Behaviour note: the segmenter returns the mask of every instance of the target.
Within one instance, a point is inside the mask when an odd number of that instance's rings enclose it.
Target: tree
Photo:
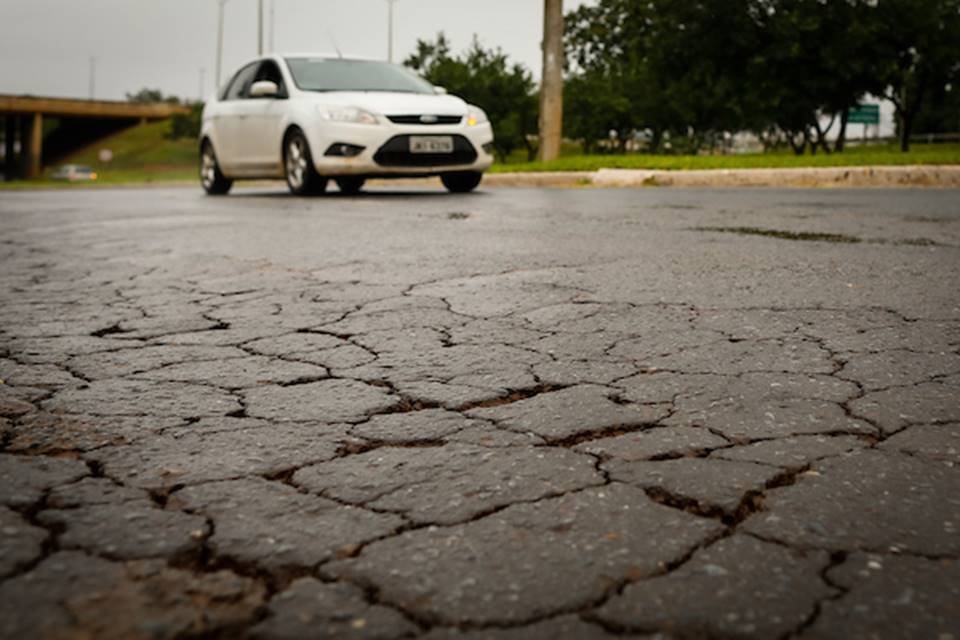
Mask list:
[[[754,108],[760,109],[753,120],[777,126],[797,153],[803,153],[808,146],[814,154],[818,148],[831,152],[827,134],[838,120],[841,126],[836,148],[842,149],[848,111],[857,104],[869,87],[870,61],[862,52],[868,50],[868,34],[858,17],[861,7],[868,8],[863,0],[843,0],[824,4],[817,0],[757,0],[753,12],[758,34],[758,49],[750,61],[749,76]],[[823,117],[830,117],[827,126],[821,124]]]
[[[655,0],[656,10],[650,30],[649,58],[652,77],[657,79],[672,107],[671,130],[688,136],[691,150],[713,145],[723,132],[741,130],[751,126],[751,119],[758,110],[748,71],[760,43],[760,37],[750,1],[732,3],[726,0]]]
[[[621,139],[625,139],[625,133],[635,128],[635,122],[629,101],[621,91],[615,79],[607,75],[596,73],[583,73],[566,80],[565,91],[564,129],[570,137],[583,141],[584,152],[593,153],[598,150],[597,142],[606,138],[612,129],[621,133]]]
[[[181,99],[175,96],[165,96],[160,89],[143,88],[135,93],[126,93],[127,102],[148,104],[153,103],[181,104]]]
[[[953,133],[960,132],[960,85],[948,84],[935,87],[931,90],[929,99],[925,100],[915,119],[914,125],[915,131],[919,134]]]
[[[459,56],[452,55],[447,37],[441,31],[435,41],[418,40],[416,51],[404,63],[435,85],[442,86],[452,93],[481,108],[487,113],[495,132],[494,150],[501,161],[517,148],[525,146],[530,160],[535,156],[536,150],[529,138],[537,131],[537,101],[531,73],[521,64],[511,64],[501,49],[485,49],[475,37],[469,49]]]
[[[597,136],[610,121],[629,122],[634,128],[651,130],[654,150],[663,132],[686,140],[690,151],[713,145],[724,132],[754,130],[764,138],[788,140],[797,153],[832,150],[826,136],[838,120],[841,134],[834,148],[842,150],[848,112],[867,93],[885,92],[893,77],[883,72],[878,37],[897,22],[878,9],[886,4],[910,4],[910,0],[746,0],[732,4],[727,0],[601,0],[595,5],[581,8],[567,15],[568,57],[571,61],[570,124],[579,135]],[[574,91],[592,91],[593,98],[578,99]]]
[[[874,83],[874,92],[891,100],[896,106],[898,131],[901,149],[907,152],[916,119],[930,93],[957,80],[960,75],[960,0],[876,0],[876,47],[874,54],[880,62],[880,68]]]
[[[834,151],[843,151],[846,139],[849,111],[860,104],[866,94],[870,93],[874,86],[874,79],[878,73],[878,59],[873,53],[873,45],[876,35],[874,12],[877,0],[847,0],[843,2],[831,2],[820,10],[827,9],[822,41],[825,68],[821,71],[831,78],[824,88],[822,109],[840,118],[840,127],[834,147]]]
[[[651,147],[656,151],[665,133],[673,133],[673,138],[688,139],[694,148],[717,137],[716,132],[737,128],[742,124],[741,109],[743,89],[741,76],[745,60],[752,48],[753,28],[740,4],[719,0],[601,0],[597,5],[581,7],[567,16],[567,37],[572,85],[569,94],[571,131],[596,136],[615,119],[618,131],[647,130],[651,132]],[[600,102],[614,108],[597,108],[588,96],[579,97],[573,93],[586,89],[599,90]]]
[[[204,105],[202,102],[194,102],[189,105],[190,109],[189,113],[183,114],[174,114],[170,120],[170,128],[166,137],[173,140],[184,138],[198,138],[200,134],[202,123],[202,113]]]
[[[651,147],[657,150],[660,136],[670,132],[672,140],[685,139],[689,151],[713,146],[724,132],[751,130],[770,140],[787,140],[797,153],[843,150],[848,112],[868,94],[888,96],[896,106],[902,148],[906,150],[916,121],[929,98],[943,102],[947,86],[960,88],[960,0],[745,0],[733,3],[728,0],[600,0],[567,14],[568,126],[590,146],[611,128],[652,131]],[[839,136],[831,148],[827,135],[839,121]]]
[[[668,128],[671,119],[664,116],[672,112],[648,62],[649,30],[653,7],[649,4],[623,0],[602,0],[596,5],[584,5],[566,15],[565,22],[568,78],[565,87],[564,128],[570,136],[582,140],[586,151],[596,151],[598,141],[607,139],[611,130],[617,131],[622,150],[631,131],[650,128],[654,133],[652,146],[658,147],[662,131]]]

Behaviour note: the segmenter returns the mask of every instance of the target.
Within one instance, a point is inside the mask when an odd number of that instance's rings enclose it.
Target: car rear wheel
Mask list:
[[[302,132],[295,130],[288,135],[284,147],[284,161],[286,180],[290,191],[295,195],[312,195],[325,192],[328,180],[316,173],[308,143]]]
[[[230,190],[234,182],[226,178],[223,174],[219,166],[217,158],[211,143],[208,141],[203,144],[201,153],[200,176],[202,185],[205,191],[209,195],[226,195]]]
[[[473,191],[481,182],[483,174],[479,172],[458,172],[443,174],[441,177],[442,182],[449,191],[455,193],[467,193]]]
[[[362,177],[349,177],[336,178],[336,182],[340,191],[347,195],[355,195],[361,191],[366,181],[366,179]]]

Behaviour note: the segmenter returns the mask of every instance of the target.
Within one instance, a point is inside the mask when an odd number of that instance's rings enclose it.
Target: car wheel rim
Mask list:
[[[287,159],[287,175],[289,183],[295,188],[300,188],[303,184],[307,169],[307,161],[303,141],[299,139],[295,139],[290,144],[288,148]]]
[[[201,177],[203,185],[208,188],[212,186],[216,177],[216,161],[211,151],[208,149],[204,151],[202,158]]]

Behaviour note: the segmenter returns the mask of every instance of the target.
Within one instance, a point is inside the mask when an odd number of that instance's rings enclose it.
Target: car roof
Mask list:
[[[272,54],[276,57],[283,58],[313,58],[337,60],[338,59],[354,61],[383,62],[388,62],[379,58],[354,55],[344,55],[337,53],[296,52],[298,53],[292,53]]]
[[[250,60],[237,68],[241,68],[253,63],[267,60],[271,60],[275,61],[296,58],[355,61],[364,62],[382,62],[386,63],[387,61],[379,58],[350,55],[340,55],[336,53],[322,52],[324,53],[310,52],[304,53],[275,53],[261,56]]]

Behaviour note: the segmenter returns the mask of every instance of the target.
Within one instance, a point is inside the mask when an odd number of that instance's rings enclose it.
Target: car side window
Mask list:
[[[279,97],[287,97],[285,85],[282,74],[277,64],[271,60],[267,60],[262,62],[257,72],[254,82],[265,81],[270,81],[275,83],[279,89]]]
[[[239,100],[245,98],[249,87],[252,83],[260,63],[253,63],[241,69],[234,77],[225,94],[225,100]]]

